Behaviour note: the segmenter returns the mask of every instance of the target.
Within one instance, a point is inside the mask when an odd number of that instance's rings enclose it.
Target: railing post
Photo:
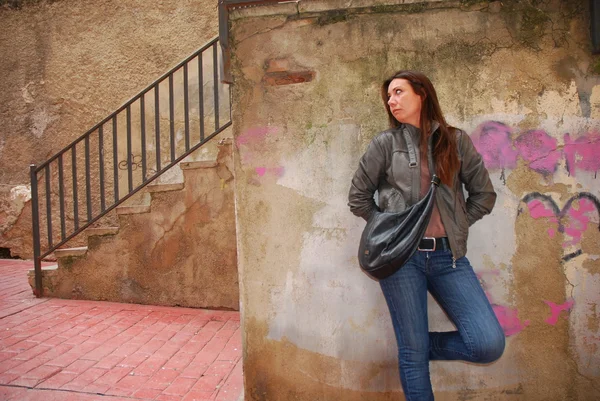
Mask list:
[[[35,290],[34,292],[37,297],[43,297],[43,292],[42,274],[41,265],[41,260],[40,256],[41,250],[40,238],[39,205],[37,180],[36,165],[31,163],[30,168],[31,190],[32,220],[33,238],[34,263],[35,277]]]
[[[222,62],[220,67],[221,77],[221,82],[230,84],[233,83],[231,72],[231,64],[229,42],[229,28],[228,23],[229,15],[229,11],[227,6],[225,0],[220,0],[218,4],[219,34],[219,41],[221,48],[221,56]]]

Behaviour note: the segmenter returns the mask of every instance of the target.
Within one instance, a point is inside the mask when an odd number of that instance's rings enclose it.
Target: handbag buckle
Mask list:
[[[418,250],[421,251],[435,251],[436,247],[436,238],[434,237],[424,237],[420,242],[418,246]],[[424,240],[431,240],[432,244],[432,247],[428,248],[422,248],[422,243],[425,247],[425,244],[423,244]]]

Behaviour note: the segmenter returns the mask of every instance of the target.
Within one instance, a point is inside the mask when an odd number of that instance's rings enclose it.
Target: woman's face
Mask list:
[[[422,98],[416,94],[408,80],[400,78],[393,79],[388,87],[388,105],[393,116],[401,123],[407,123],[419,128],[421,128],[420,123],[420,116],[422,104]]]

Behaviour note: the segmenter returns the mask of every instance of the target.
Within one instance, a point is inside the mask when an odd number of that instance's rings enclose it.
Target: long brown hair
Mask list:
[[[395,128],[402,124],[393,116],[388,103],[388,88],[391,82],[395,79],[404,79],[408,81],[416,94],[420,96],[422,101],[420,118],[421,130],[422,133],[420,147],[422,156],[426,154],[427,148],[428,138],[430,134],[431,122],[436,120],[439,124],[439,130],[440,134],[433,151],[437,174],[445,185],[452,185],[454,175],[458,169],[460,164],[457,151],[455,129],[447,124],[440,107],[436,92],[430,80],[423,74],[419,72],[407,70],[402,70],[397,72],[392,76],[384,81],[381,89],[382,97],[388,116],[390,127]]]

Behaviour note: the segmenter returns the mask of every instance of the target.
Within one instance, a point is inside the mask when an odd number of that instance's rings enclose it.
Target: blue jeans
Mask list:
[[[505,336],[488,300],[467,258],[457,259],[454,268],[451,250],[437,250],[428,252],[418,250],[401,269],[388,278],[381,280],[380,284],[390,312],[398,346],[398,353],[401,383],[407,401],[430,401],[434,399],[430,378],[429,360],[460,360],[478,363],[489,363],[495,361],[502,355],[505,345]],[[458,331],[444,332],[428,332],[427,291],[429,291],[446,313],[456,327]]]

